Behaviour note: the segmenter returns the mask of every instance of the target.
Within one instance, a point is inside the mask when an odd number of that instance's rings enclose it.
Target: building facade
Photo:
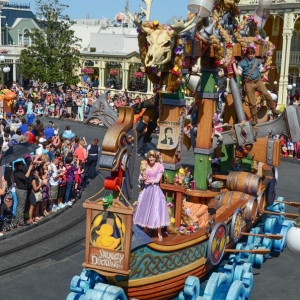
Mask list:
[[[3,55],[5,57],[5,61],[0,67],[8,66],[10,68],[10,72],[4,74],[5,78],[5,82],[17,81],[22,85],[22,77],[18,71],[20,52],[26,47],[31,45],[30,38],[25,36],[27,32],[32,30],[34,28],[39,28],[37,19],[31,10],[30,5],[24,4],[12,4],[7,0],[0,0],[0,20],[1,24],[0,47],[0,55]]]
[[[85,20],[76,20],[76,24],[72,28],[75,32],[78,32],[78,36],[82,35],[85,30],[85,35],[89,34],[88,42],[84,41],[81,51],[81,69],[77,71],[81,79],[81,87],[92,86],[103,92],[108,86],[114,94],[120,90],[124,91],[126,90],[135,96],[148,96],[153,94],[153,85],[144,74],[141,62],[139,56],[139,52],[137,36],[137,30],[127,23],[126,28],[123,23],[111,23],[106,18],[96,24],[96,20],[83,19]],[[94,26],[100,26],[97,30],[91,28]],[[97,82],[97,86],[92,83]],[[84,26],[79,26],[81,24]]]

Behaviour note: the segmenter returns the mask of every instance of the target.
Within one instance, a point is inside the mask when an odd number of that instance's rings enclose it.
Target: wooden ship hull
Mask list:
[[[227,243],[217,260],[213,262],[212,253],[215,250],[208,246],[212,244],[211,233],[205,228],[201,228],[192,234],[184,235],[179,235],[171,234],[160,243],[155,237],[152,242],[137,247],[131,250],[128,275],[121,275],[117,272],[108,273],[107,270],[92,266],[88,264],[83,264],[84,267],[96,272],[107,279],[109,283],[119,287],[123,289],[129,299],[160,299],[165,300],[174,298],[183,290],[187,277],[192,276],[201,278],[208,274],[223,257],[227,249],[234,249],[241,237],[240,233],[235,241],[231,235],[232,229],[235,225],[234,215],[238,210],[242,211],[244,217],[242,224],[239,225],[242,232],[249,232],[260,220],[267,207],[272,205],[276,195],[271,195],[268,189],[270,183],[274,178],[275,174],[271,167],[263,164],[263,180],[258,183],[253,194],[259,194],[259,196],[253,196],[243,191],[249,187],[245,184],[239,187],[240,191],[231,191],[225,188],[219,192],[201,191],[186,189],[178,186],[175,198],[181,201],[183,195],[193,195],[199,202],[220,196],[220,206],[210,218],[215,220],[215,224],[222,224],[226,230],[223,237]],[[161,184],[161,187],[165,192],[169,190],[176,190],[176,186],[167,184]],[[229,176],[221,175],[215,176],[224,181],[228,181],[227,185],[230,185]],[[95,208],[95,204],[84,203],[84,208]],[[87,228],[89,228],[92,218],[87,217]],[[90,242],[87,238],[87,249]],[[239,176],[239,171],[234,174]],[[103,201],[99,198],[98,203]],[[198,196],[200,194],[205,197]]]
[[[207,258],[208,245],[210,235],[206,232],[206,228],[202,228],[194,233],[184,236],[172,236],[167,238],[165,242],[154,242],[132,251],[131,255],[130,272],[128,279],[117,281],[117,285],[124,289],[129,299],[135,298],[142,300],[159,299],[163,300],[175,298],[183,289],[187,276],[195,276],[201,278],[208,274],[214,267]],[[232,224],[232,218],[236,209],[241,209],[249,218],[248,223],[244,222],[242,231],[248,231],[259,222],[262,215],[261,211],[265,210],[267,205],[266,200],[266,196],[268,183],[273,179],[271,169],[268,169],[268,174],[265,178],[266,185],[263,185],[261,192],[263,196],[257,202],[257,197],[247,195],[251,200],[255,198],[254,204],[246,200],[240,199],[247,194],[237,191],[229,191],[224,189],[223,194],[231,194],[232,204],[217,210],[215,222],[218,223],[226,224],[227,232],[230,232]],[[235,248],[236,243],[228,236],[226,242],[226,248]]]

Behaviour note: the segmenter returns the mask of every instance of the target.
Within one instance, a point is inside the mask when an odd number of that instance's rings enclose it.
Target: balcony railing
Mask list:
[[[299,66],[300,64],[300,51],[294,51],[290,52],[290,66]],[[276,64],[280,64],[282,59],[282,51],[277,51],[276,54]]]
[[[272,1],[273,5],[276,4],[291,4],[300,3],[300,0],[274,0]],[[239,4],[239,6],[251,5],[255,5],[255,6],[259,5],[259,0],[241,0]]]
[[[0,48],[0,55],[4,55],[5,57],[5,55],[16,54],[20,54],[21,51],[27,47],[22,46],[12,45],[1,45]]]

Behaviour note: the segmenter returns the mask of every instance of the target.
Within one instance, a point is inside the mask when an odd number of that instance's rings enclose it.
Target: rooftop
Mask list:
[[[11,3],[4,3],[3,6],[5,8],[9,8],[24,9],[29,9],[30,11],[30,2],[29,4],[25,4]],[[0,1],[3,2],[3,0]]]
[[[13,26],[17,20],[18,19],[31,19],[35,21],[38,25],[38,21],[36,17],[30,9],[30,7],[28,8],[19,8],[15,7],[7,6],[9,4],[5,4],[3,8],[2,9],[2,17],[1,24],[3,28],[7,22],[7,24],[8,27],[13,27]]]

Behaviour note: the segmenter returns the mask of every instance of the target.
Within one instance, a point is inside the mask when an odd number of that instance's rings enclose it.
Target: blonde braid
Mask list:
[[[269,41],[265,41],[265,42],[268,46],[267,58],[265,64],[266,68],[267,66],[271,66],[272,62],[273,51],[275,48],[274,44],[273,43]],[[269,70],[267,70],[264,74],[264,78],[267,80],[268,78]]]
[[[176,91],[180,86],[182,82],[182,73],[184,56],[181,52],[181,54],[176,54],[174,58],[174,68],[178,67],[177,68],[177,75],[173,74],[172,75],[171,79],[170,84],[167,89],[169,91]],[[181,38],[177,38],[176,40],[175,47],[180,46],[178,47],[182,47],[183,43],[182,39]]]
[[[224,47],[221,47],[220,41],[214,36],[212,35],[210,38],[214,48],[215,54],[215,62],[218,62],[218,66],[224,68],[228,66],[231,62],[233,51],[233,47],[227,47],[226,52],[226,57],[224,57]],[[215,23],[215,27],[219,30],[220,34],[227,44],[225,45],[232,44],[232,41],[230,36],[228,32],[224,29],[222,27],[219,23],[219,12],[217,8],[215,8],[213,12],[213,20]]]
[[[222,2],[223,5],[222,5],[225,11],[231,11],[232,9],[235,5],[234,0],[222,0],[223,4]]]

